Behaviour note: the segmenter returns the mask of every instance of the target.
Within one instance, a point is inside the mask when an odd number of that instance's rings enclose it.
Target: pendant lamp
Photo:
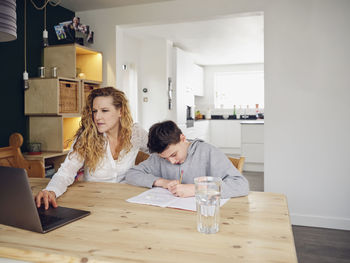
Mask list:
[[[5,42],[9,41],[16,40],[17,36],[16,28],[17,30],[16,21],[16,0],[0,0],[0,42]]]

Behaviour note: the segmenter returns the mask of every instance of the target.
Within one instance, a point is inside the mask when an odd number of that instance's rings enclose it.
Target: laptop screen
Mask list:
[[[35,204],[33,195],[27,176],[26,170],[21,168],[1,167],[0,165],[0,224],[12,226],[32,231],[44,233],[86,216],[91,212],[82,210],[64,207],[50,208],[46,210],[42,208],[37,208]]]

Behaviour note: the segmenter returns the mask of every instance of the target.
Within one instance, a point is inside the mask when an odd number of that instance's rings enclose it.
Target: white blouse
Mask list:
[[[110,149],[108,139],[105,148],[106,151],[100,162],[93,173],[89,171],[88,167],[84,166],[84,181],[105,182],[111,182],[116,183],[125,181],[125,174],[127,170],[133,166],[139,150],[148,152],[147,146],[148,134],[140,125],[135,123],[132,128],[132,136],[131,138],[132,148],[126,155],[125,150],[121,151],[117,160],[114,160]],[[73,183],[78,170],[84,165],[84,160],[79,160],[77,153],[70,155],[68,154],[65,160],[57,172],[50,181],[45,190],[55,192],[57,198],[67,190],[67,187]],[[73,149],[71,146],[70,153]]]

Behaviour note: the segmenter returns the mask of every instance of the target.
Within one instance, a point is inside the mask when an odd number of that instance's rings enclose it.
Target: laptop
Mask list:
[[[50,206],[48,210],[44,210],[44,205],[37,209],[29,182],[28,181],[26,170],[21,168],[3,167],[0,166],[0,224],[12,226],[40,233],[45,233],[84,217],[91,213],[87,211],[63,207],[54,208]]]

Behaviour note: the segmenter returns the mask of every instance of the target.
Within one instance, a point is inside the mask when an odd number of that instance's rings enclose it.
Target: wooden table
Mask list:
[[[80,182],[76,182],[59,200],[59,205],[92,211],[91,215],[48,233],[42,234],[32,232],[3,225],[0,225],[0,257],[36,262],[188,262],[297,262],[296,253],[287,204],[285,196],[279,194],[259,192],[251,192],[248,197],[234,198],[221,207],[221,219],[220,230],[217,234],[208,235],[197,232],[196,227],[196,212],[129,203],[125,200],[142,192],[147,189],[123,184]],[[49,182],[44,178],[31,178],[30,181],[34,195]]]

